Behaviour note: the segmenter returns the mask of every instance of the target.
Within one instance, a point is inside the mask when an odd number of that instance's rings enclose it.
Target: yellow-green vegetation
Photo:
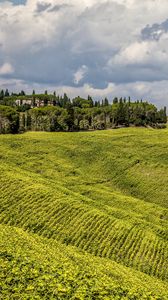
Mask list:
[[[36,235],[29,234],[20,229],[4,225],[0,225],[0,238],[1,242],[0,263],[1,270],[0,274],[1,290],[1,295],[5,300],[22,299],[74,299],[78,300],[87,299],[130,299],[134,300],[139,299],[153,300],[160,299],[167,299],[166,288],[166,284],[160,280],[156,279],[137,271],[133,271],[129,268],[120,265],[113,261],[102,258],[97,258],[84,252],[80,252],[74,247],[63,245],[55,241],[42,238]]]
[[[3,299],[152,299],[167,299],[166,286],[168,275],[168,201],[168,129],[158,130],[139,128],[127,128],[123,129],[91,132],[65,133],[43,133],[28,132],[22,135],[8,135],[0,136],[0,215],[2,248],[1,255],[3,268],[4,284],[1,288],[4,294]],[[14,280],[16,273],[19,279]]]

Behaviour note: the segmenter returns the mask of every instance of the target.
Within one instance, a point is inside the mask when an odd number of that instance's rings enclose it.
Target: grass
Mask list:
[[[96,280],[97,284],[102,286],[103,282],[101,278],[107,268],[102,269],[105,262],[109,264],[109,271],[115,263],[115,269],[131,273],[131,278],[136,281],[140,273],[142,277],[141,287],[144,295],[138,294],[137,298],[130,298],[128,290],[124,298],[119,296],[119,292],[102,296],[100,299],[133,299],[156,299],[154,298],[142,298],[154,289],[154,282],[158,281],[158,287],[162,286],[161,300],[166,290],[164,283],[168,278],[168,270],[167,266],[168,256],[168,204],[167,200],[168,192],[168,129],[162,130],[156,130],[140,128],[129,128],[125,129],[91,132],[67,133],[57,133],[29,132],[22,135],[8,135],[0,136],[0,221],[4,235],[2,243],[8,234],[12,244],[5,247],[15,247],[15,235],[24,235],[28,244],[32,237],[36,246],[43,244],[47,247],[43,257],[50,257],[49,250],[51,241],[59,244],[52,244],[53,252],[57,257],[57,248],[61,253],[62,246],[67,254],[73,250],[73,255],[81,254],[84,264],[89,261],[90,269],[93,261],[101,269],[100,276]],[[23,262],[27,258],[26,250],[22,248],[22,238],[17,246],[23,257]],[[73,299],[98,299],[88,292],[81,298]],[[144,287],[145,278],[151,280],[148,291]],[[105,290],[114,282],[114,278],[108,278]],[[118,287],[123,287],[128,284],[124,280],[122,285],[118,283]],[[81,270],[78,260],[76,264],[85,275],[87,270]],[[43,258],[39,262],[37,269],[42,264]],[[73,287],[73,298],[77,289]],[[64,297],[69,297],[67,291]],[[72,275],[75,283],[76,277]],[[37,249],[33,248],[34,254]],[[81,291],[83,284],[81,280]],[[11,270],[9,265],[9,275]],[[156,296],[160,293],[156,291]]]

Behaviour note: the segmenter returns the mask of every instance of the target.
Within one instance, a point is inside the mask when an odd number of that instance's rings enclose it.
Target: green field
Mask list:
[[[0,135],[0,142],[0,262],[2,266],[0,273],[0,299],[114,299],[168,299],[168,161],[168,129],[158,130],[139,128],[126,128],[124,129],[89,132],[62,133],[28,132],[22,135]]]

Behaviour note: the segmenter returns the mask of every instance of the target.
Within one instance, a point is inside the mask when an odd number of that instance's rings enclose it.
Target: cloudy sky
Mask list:
[[[39,92],[46,90],[59,93],[67,92],[70,97],[80,95],[85,96],[89,94],[98,99],[107,96],[110,100],[116,96],[130,96],[135,99],[148,99],[159,106],[168,105],[168,0],[38,0],[0,0],[0,88],[7,88],[11,91],[19,91],[23,89],[27,92],[32,92],[32,88]]]

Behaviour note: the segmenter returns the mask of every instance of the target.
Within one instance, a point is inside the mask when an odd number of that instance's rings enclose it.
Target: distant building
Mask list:
[[[19,99],[21,98],[16,99],[15,103],[17,106],[26,105],[30,105],[31,108],[37,107],[52,106],[53,106],[53,100],[52,100],[45,102],[46,101],[39,99],[38,97],[34,99],[33,98],[23,99]]]

